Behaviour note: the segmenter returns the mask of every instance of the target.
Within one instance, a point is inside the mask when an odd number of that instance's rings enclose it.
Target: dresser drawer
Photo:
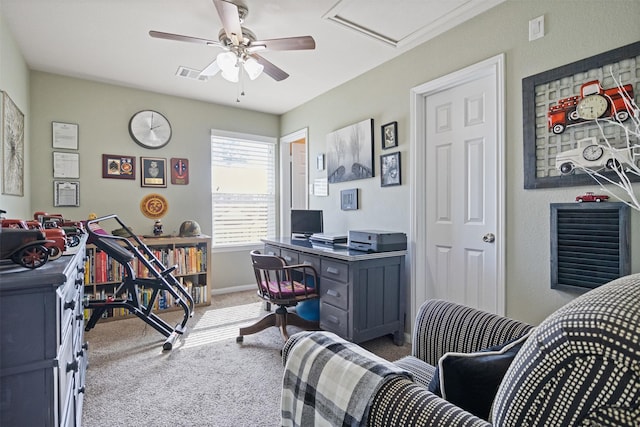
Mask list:
[[[281,249],[280,254],[281,257],[285,260],[288,265],[298,264],[299,262],[299,253],[296,251],[285,249]]]
[[[349,302],[348,293],[349,288],[347,284],[334,281],[323,277],[320,282],[320,297],[322,302],[338,307],[347,311]]]
[[[349,265],[345,263],[335,261],[326,259],[322,259],[321,262],[321,273],[320,273],[323,278],[328,278],[342,282],[346,283],[349,278]]]
[[[60,410],[66,409],[62,406],[66,403],[66,400],[72,393],[73,382],[75,373],[78,369],[78,364],[73,351],[74,338],[71,333],[71,328],[68,328],[58,354],[57,361],[58,380],[60,401]]]
[[[342,337],[349,339],[348,316],[348,312],[328,304],[321,302],[320,307],[320,328],[326,331],[333,332]]]

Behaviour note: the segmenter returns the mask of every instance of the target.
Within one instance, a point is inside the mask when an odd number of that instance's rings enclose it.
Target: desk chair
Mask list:
[[[319,323],[303,319],[297,313],[287,311],[287,307],[292,307],[303,301],[319,298],[319,294],[316,287],[318,283],[318,274],[313,266],[304,264],[292,265],[287,265],[284,259],[278,256],[261,254],[258,250],[253,250],[250,254],[258,288],[258,295],[269,304],[274,304],[278,306],[275,312],[269,314],[253,325],[241,328],[236,341],[241,343],[245,335],[253,334],[274,326],[279,328],[285,341],[289,338],[286,326],[291,325],[310,330],[315,330],[319,329]]]

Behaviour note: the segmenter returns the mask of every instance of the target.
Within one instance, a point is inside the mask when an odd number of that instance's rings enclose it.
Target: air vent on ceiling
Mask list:
[[[573,203],[551,204],[551,288],[557,289],[590,290],[619,277],[630,274],[630,207],[622,203],[604,202],[602,203]]]
[[[194,80],[206,81],[208,80],[208,76],[202,76],[200,75],[201,71],[199,70],[188,68],[180,65],[176,72],[177,76],[186,78]]]

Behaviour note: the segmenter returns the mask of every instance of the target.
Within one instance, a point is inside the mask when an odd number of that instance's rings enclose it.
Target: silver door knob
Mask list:
[[[487,243],[493,243],[495,240],[495,235],[492,233],[486,233],[482,238],[483,241]]]

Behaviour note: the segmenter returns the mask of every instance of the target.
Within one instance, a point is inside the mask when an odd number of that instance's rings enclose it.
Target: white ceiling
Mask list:
[[[241,0],[250,11],[243,25],[253,31],[259,39],[266,39],[310,35],[316,40],[316,49],[304,51],[262,51],[261,55],[291,75],[279,83],[264,74],[255,80],[245,82],[245,94],[237,104],[239,85],[227,82],[219,74],[204,82],[175,76],[179,66],[201,70],[215,58],[221,49],[202,45],[150,38],[148,31],[153,30],[216,40],[222,25],[211,0],[0,0],[2,13],[30,69],[48,72],[269,113],[282,114],[347,81],[395,57],[413,47],[506,0]]]

